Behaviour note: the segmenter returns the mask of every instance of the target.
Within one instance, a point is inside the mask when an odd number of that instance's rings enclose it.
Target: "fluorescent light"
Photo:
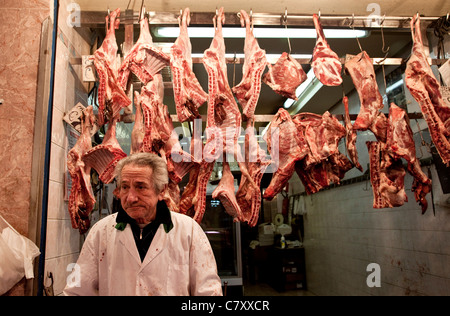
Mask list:
[[[316,77],[314,72],[312,68],[307,72],[307,78],[296,90],[296,95],[298,99],[297,101],[289,98],[285,101],[284,106],[285,109],[291,108],[292,105],[296,104],[295,110],[290,112],[297,113],[314,95],[323,85]]]
[[[296,28],[290,28],[286,29],[282,28],[263,28],[255,27],[252,32],[256,38],[316,38],[316,29]],[[341,29],[325,29],[324,32],[326,38],[353,38],[357,37],[360,38],[368,36],[369,32],[365,30]],[[188,30],[188,34],[190,38],[214,38],[214,27],[190,27]],[[154,27],[155,35],[159,37],[176,38],[179,36],[179,27]],[[246,33],[246,29],[242,27],[223,27],[222,30],[224,38],[245,38]]]
[[[391,92],[393,90],[400,86],[402,86],[404,82],[403,79],[400,79],[400,80],[394,83],[386,88],[386,94]]]

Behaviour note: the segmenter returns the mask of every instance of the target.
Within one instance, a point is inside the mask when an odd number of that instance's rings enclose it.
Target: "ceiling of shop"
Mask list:
[[[245,2],[245,7],[241,7],[242,1],[228,0],[223,5],[226,12],[238,12],[242,9],[256,13],[264,13],[283,14],[287,8],[288,14],[309,15],[320,12],[324,15],[353,15],[368,16],[372,11],[367,6],[374,1],[367,1],[343,0],[339,1],[321,0],[303,2],[299,8],[299,0],[270,1],[250,0]],[[443,16],[450,10],[450,2],[446,0],[402,0],[396,1],[388,0],[376,1],[379,6],[381,15],[409,17],[417,13],[427,16]],[[343,75],[344,82],[342,86],[336,87],[322,87],[318,93],[303,107],[302,111],[317,113],[321,114],[340,102],[343,92],[348,93],[354,88],[350,76]],[[149,1],[145,4],[147,11],[179,13],[182,8],[189,7],[192,12],[214,12],[219,2],[208,0],[201,1],[163,0],[161,1]],[[411,50],[411,36],[409,31],[384,28],[385,47],[390,48],[388,57],[408,57]],[[109,8],[113,10],[119,6],[123,11],[128,7],[138,12],[142,2],[137,0],[120,0],[96,1],[78,0],[82,11],[105,11]],[[263,83],[260,97],[255,114],[274,114],[286,99],[273,92],[270,87]],[[382,51],[383,43],[380,28],[373,28],[368,37],[360,39],[361,47],[373,58],[385,56]],[[341,58],[348,54],[357,54],[361,51],[355,38],[351,39],[327,39],[330,46]],[[258,39],[259,46],[266,50],[266,54],[280,54],[289,48],[287,39]],[[291,39],[292,54],[311,54],[315,45],[315,39]],[[230,86],[239,83],[242,78],[242,65],[228,64],[228,75]],[[244,39],[225,39],[226,53],[243,53]],[[191,39],[193,53],[203,53],[211,43],[212,38],[196,39]],[[208,80],[206,70],[202,64],[194,64],[194,70],[203,88],[207,92]],[[164,102],[168,105],[170,113],[175,115],[175,108],[171,89],[166,89]],[[122,43],[124,39],[124,30],[122,26],[116,33],[118,44]],[[154,38],[154,42],[163,41],[175,42],[175,39],[169,39]],[[201,114],[206,114],[206,104],[201,107]],[[139,30],[136,24],[135,29],[135,39],[139,34]],[[303,69],[307,72],[311,66],[304,64]],[[391,66],[384,70],[389,71],[396,67]],[[263,126],[268,123],[259,123],[256,127]],[[100,32],[104,32],[104,28],[99,28]]]

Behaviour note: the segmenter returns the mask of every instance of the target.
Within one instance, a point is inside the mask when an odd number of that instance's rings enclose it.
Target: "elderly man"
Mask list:
[[[120,160],[116,168],[117,194],[121,201],[122,209],[96,223],[91,229],[81,251],[75,270],[78,275],[79,282],[69,282],[64,291],[64,295],[222,295],[221,282],[217,274],[216,261],[207,237],[199,225],[188,216],[169,211],[164,201],[162,192],[168,181],[168,173],[165,161],[156,155],[147,153],[138,153]]]

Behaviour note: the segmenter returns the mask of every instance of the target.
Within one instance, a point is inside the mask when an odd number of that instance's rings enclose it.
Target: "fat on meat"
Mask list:
[[[81,134],[73,148],[68,152],[67,159],[67,166],[69,174],[71,178],[72,184],[69,197],[68,208],[72,227],[79,230],[80,234],[86,233],[90,226],[90,222],[89,215],[93,209],[95,202],[95,197],[91,185],[90,177],[91,167],[85,164],[82,158],[82,156],[92,148],[91,135],[91,130],[94,126],[95,118],[92,106],[88,106],[83,112],[83,118],[81,121]]]
[[[373,126],[377,127],[376,123],[379,118],[379,112],[383,107],[383,100],[378,88],[373,64],[367,52],[363,51],[345,63],[345,68],[351,77],[359,96],[361,106],[360,111],[354,124],[353,125],[353,129],[357,131],[359,130],[363,131],[369,129]],[[378,138],[378,132],[383,132],[383,129],[380,130],[376,129],[371,129]]]
[[[263,82],[270,86],[272,90],[281,95],[298,101],[296,94],[296,89],[307,79],[307,75],[300,64],[286,52],[283,52],[274,65],[268,63],[267,65],[269,69],[263,78]]]
[[[190,21],[190,11],[187,7],[179,19],[180,29],[180,34],[171,49],[170,61],[170,65],[173,76],[173,89],[177,115],[180,122],[184,122],[190,120],[200,117],[199,111],[198,109],[207,101],[208,96],[201,86],[193,70],[191,54],[192,49],[190,40],[188,36],[188,32],[187,27]]]
[[[317,34],[317,38],[315,47],[313,51],[313,60],[311,65],[316,76],[322,84],[329,86],[338,86],[342,83],[342,79],[341,75],[342,67],[340,60],[336,53],[331,49],[326,39],[318,16],[314,13],[313,18],[315,27]]]
[[[244,51],[245,55],[243,67],[243,76],[241,82],[232,88],[233,91],[242,108],[243,116],[246,118],[252,118],[261,92],[261,78],[267,64],[265,53],[265,50],[260,48],[256,39],[253,34],[253,26],[247,13],[243,9],[240,12],[240,18],[241,26],[246,28],[246,35],[244,47]]]
[[[153,76],[161,71],[165,67],[169,65],[170,61],[170,57],[159,48],[154,46],[151,34],[150,34],[148,18],[145,16],[140,22],[140,34],[138,40],[124,58],[124,60],[119,70],[118,80],[123,90],[126,92],[131,72],[136,75],[136,76],[144,85],[153,80]]]
[[[119,29],[119,23],[120,9],[118,8],[106,17],[106,25],[109,25],[106,36],[102,43],[101,47],[94,52],[94,66],[99,77],[98,98],[98,102],[99,106],[98,111],[98,125],[101,126],[106,122],[105,116],[114,117],[119,113],[121,109],[126,107],[132,102],[130,100],[122,88],[118,79],[118,71],[116,68],[116,56],[118,48],[115,35],[115,29]]]
[[[411,30],[414,43],[411,56],[408,61],[405,72],[405,83],[414,98],[419,104],[431,135],[432,140],[443,162],[448,165],[450,161],[450,107],[445,102],[442,97],[439,83],[434,76],[428,61],[427,55],[424,49],[420,27],[420,17],[414,16],[411,21]]]

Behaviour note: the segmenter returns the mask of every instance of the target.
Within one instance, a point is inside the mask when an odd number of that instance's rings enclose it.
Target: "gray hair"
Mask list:
[[[117,164],[115,170],[115,176],[117,181],[120,187],[121,181],[121,175],[123,167],[127,165],[132,165],[146,167],[150,167],[152,170],[152,177],[151,181],[153,185],[156,192],[160,193],[168,183],[168,174],[167,165],[164,159],[155,154],[151,153],[136,153],[131,155],[120,160]]]

